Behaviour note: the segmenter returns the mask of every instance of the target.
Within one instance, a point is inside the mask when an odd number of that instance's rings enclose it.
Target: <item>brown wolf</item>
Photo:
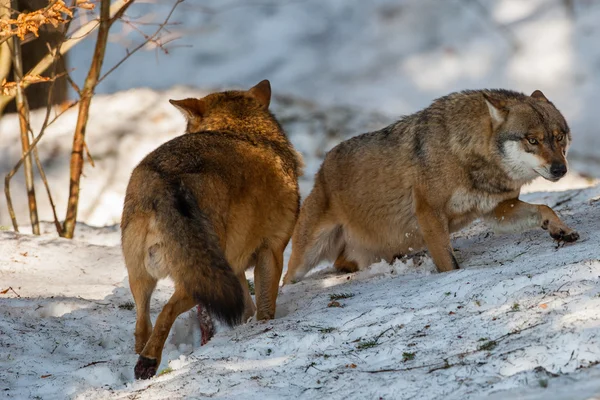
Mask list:
[[[550,207],[543,205],[532,205],[519,200],[520,188],[538,175],[555,182],[567,173],[566,153],[572,136],[564,117],[539,90],[529,96],[508,90],[482,90],[454,93],[436,100],[427,108],[378,131],[357,136],[339,144],[328,153],[316,177],[314,188],[303,204],[292,238],[292,253],[284,283],[300,279],[323,259],[335,260],[337,269],[353,271],[382,259],[389,262],[396,256],[418,250],[426,247],[439,272],[459,268],[450,243],[450,233],[460,229],[481,216],[501,231],[521,230],[537,227],[546,228],[554,239],[569,242],[577,240],[579,235],[563,223]]]
[[[128,271],[130,286],[136,305],[135,351],[140,354],[135,370],[136,378],[148,378],[154,375],[159,364],[164,343],[177,316],[198,304],[229,325],[234,325],[253,315],[255,310],[244,273],[249,266],[255,265],[255,277],[257,320],[274,318],[279,283],[283,266],[283,252],[291,236],[299,209],[298,177],[301,169],[301,158],[293,148],[274,116],[268,110],[271,94],[270,84],[266,79],[248,91],[230,91],[211,94],[201,99],[169,100],[187,116],[187,133],[160,146],[151,153],[134,169],[127,189],[121,225],[123,253]],[[149,311],[151,295],[158,280],[170,276],[174,282],[175,291],[152,327]]]

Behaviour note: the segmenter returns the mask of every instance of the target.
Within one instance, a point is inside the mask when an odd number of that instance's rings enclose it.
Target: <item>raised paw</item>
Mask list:
[[[158,363],[156,359],[149,358],[144,356],[140,356],[134,370],[135,379],[149,379],[153,377],[156,373],[158,367]]]
[[[548,230],[551,237],[557,241],[562,242],[573,242],[579,239],[580,235],[575,231],[562,224],[553,223],[548,220],[544,220],[541,227],[545,230]]]
[[[561,229],[556,233],[551,233],[551,236],[556,240],[560,242],[573,242],[579,239],[580,236],[579,236],[578,232],[572,230],[566,231]]]

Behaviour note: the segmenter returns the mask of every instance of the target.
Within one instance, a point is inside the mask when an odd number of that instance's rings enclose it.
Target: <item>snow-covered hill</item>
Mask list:
[[[200,398],[249,399],[311,398],[458,399],[508,398],[582,400],[600,392],[600,278],[600,200],[600,185],[589,189],[530,193],[524,199],[554,205],[563,219],[581,232],[581,240],[571,245],[557,245],[542,229],[516,235],[496,236],[480,223],[455,236],[454,242],[463,270],[439,275],[427,256],[376,264],[356,274],[338,275],[329,267],[308,277],[305,281],[281,288],[276,319],[268,322],[251,322],[231,330],[222,329],[207,345],[199,348],[199,332],[193,310],[179,317],[166,344],[160,370],[166,373],[149,381],[133,382],[133,367],[138,357],[133,352],[134,311],[120,254],[118,228],[79,227],[80,238],[70,241],[47,235],[39,237],[0,232],[0,287],[7,290],[0,301],[0,389],[6,398],[81,399],[129,398],[146,399]],[[159,286],[150,307],[154,318],[173,290],[165,282]]]
[[[89,147],[97,167],[86,166],[81,199],[81,222],[72,241],[57,238],[50,223],[44,224],[42,237],[0,231],[0,389],[7,398],[215,398],[308,398],[478,399],[493,393],[500,397],[531,392],[530,399],[587,399],[600,385],[592,382],[600,373],[595,364],[600,361],[600,249],[600,187],[596,180],[580,177],[575,171],[554,185],[541,179],[524,189],[526,200],[553,205],[568,224],[579,230],[583,238],[571,246],[557,246],[543,230],[508,236],[494,236],[480,223],[456,236],[455,245],[463,270],[438,275],[427,255],[388,265],[382,262],[354,275],[336,275],[327,267],[305,281],[281,289],[276,320],[265,323],[252,322],[230,331],[221,330],[207,346],[199,348],[199,332],[194,312],[183,314],[176,322],[167,343],[160,369],[169,373],[148,382],[133,382],[133,332],[135,316],[119,246],[118,221],[127,180],[135,164],[149,151],[182,131],[183,119],[166,99],[202,96],[203,92],[178,86],[162,93],[142,88],[95,98],[88,129]],[[326,107],[292,97],[277,96],[272,107],[308,163],[301,185],[304,195],[312,188],[312,177],[326,151],[343,138],[385,125],[387,118],[351,107]],[[76,113],[71,111],[50,128],[39,148],[60,210],[64,210],[70,136]],[[16,118],[9,116],[0,121],[2,136],[0,170],[5,171],[18,159]],[[18,174],[13,187],[20,222],[27,231],[25,200]],[[155,318],[173,290],[168,282],[163,282],[153,298],[152,313]],[[48,221],[51,213],[39,189],[41,217]],[[331,295],[351,295],[337,301],[341,307],[330,307]],[[42,112],[33,113],[33,125],[41,123]],[[0,204],[3,223],[8,225],[4,204]]]
[[[86,139],[97,167],[86,164],[82,187],[76,240],[57,239],[51,223],[44,223],[42,237],[11,233],[4,197],[0,195],[0,398],[83,399],[129,398],[144,399],[202,398],[245,399],[316,398],[585,400],[600,395],[600,184],[589,176],[600,177],[598,126],[600,115],[595,108],[600,98],[600,5],[590,0],[447,0],[300,0],[250,2],[213,0],[187,1],[179,7],[173,20],[183,23],[169,28],[187,47],[175,48],[166,56],[144,51],[135,55],[97,89],[104,94],[94,98]],[[524,200],[548,204],[582,236],[577,243],[559,247],[542,229],[510,236],[493,235],[481,222],[455,235],[453,243],[463,270],[438,275],[427,255],[374,265],[356,274],[338,275],[327,265],[300,283],[281,288],[276,319],[265,323],[252,322],[232,330],[221,329],[207,345],[199,348],[200,338],[194,312],[185,313],[176,322],[164,350],[161,376],[145,382],[133,381],[133,334],[135,315],[119,246],[120,234],[118,226],[126,184],[132,169],[151,149],[183,132],[184,120],[166,100],[203,95],[212,88],[248,87],[267,77],[276,95],[271,107],[308,164],[300,188],[305,196],[325,152],[345,138],[384,126],[404,114],[419,110],[436,97],[465,88],[502,87],[527,92],[540,88],[564,112],[573,130],[572,172],[557,184],[539,180],[524,189]],[[68,183],[68,159],[77,110],[71,110],[49,128],[39,148],[60,216],[64,216]],[[4,176],[20,157],[17,120],[13,115],[0,118],[0,176]],[[27,231],[26,199],[20,172],[13,180],[13,199],[22,231]],[[171,7],[167,1],[132,5],[130,15],[157,20]],[[127,26],[114,32],[107,56],[107,69],[126,52],[119,47],[133,36]],[[89,64],[90,41],[71,52],[74,79],[80,82]],[[162,282],[150,305],[154,319],[172,292],[170,283]],[[41,184],[37,182],[40,216],[47,221],[52,217]],[[43,121],[42,112],[32,113],[34,132]]]

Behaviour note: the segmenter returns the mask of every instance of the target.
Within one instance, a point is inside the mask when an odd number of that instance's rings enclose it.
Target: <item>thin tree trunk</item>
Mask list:
[[[0,83],[3,79],[7,79],[10,71],[11,63],[11,51],[8,40],[0,44]],[[10,15],[10,0],[0,0],[0,20],[4,20],[9,19]]]
[[[14,63],[13,63],[17,94],[16,95],[17,110],[19,117],[19,123],[21,135],[22,152],[24,154],[28,152],[30,145],[28,132],[29,128],[29,112],[26,98],[23,89],[20,85],[23,77],[21,45],[18,37],[14,35],[13,42]],[[33,234],[39,235],[40,233],[35,193],[32,161],[31,154],[24,161],[24,169],[30,216],[32,227]],[[17,0],[12,0],[12,8],[16,10],[17,4]],[[18,231],[18,227],[14,226],[15,230]]]
[[[97,40],[91,65],[82,90],[78,116],[74,135],[70,166],[70,184],[66,218],[64,223],[63,236],[67,238],[72,238],[74,233],[77,215],[80,187],[80,180],[84,161],[83,154],[85,143],[85,137],[86,129],[92,97],[100,74],[104,58],[111,21],[110,14],[110,0],[101,0],[100,23]]]

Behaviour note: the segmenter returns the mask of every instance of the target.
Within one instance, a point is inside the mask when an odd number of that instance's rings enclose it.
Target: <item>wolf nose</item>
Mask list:
[[[562,177],[566,174],[567,170],[567,168],[565,164],[561,163],[553,163],[551,166],[550,171],[553,176],[557,178],[561,178]]]

